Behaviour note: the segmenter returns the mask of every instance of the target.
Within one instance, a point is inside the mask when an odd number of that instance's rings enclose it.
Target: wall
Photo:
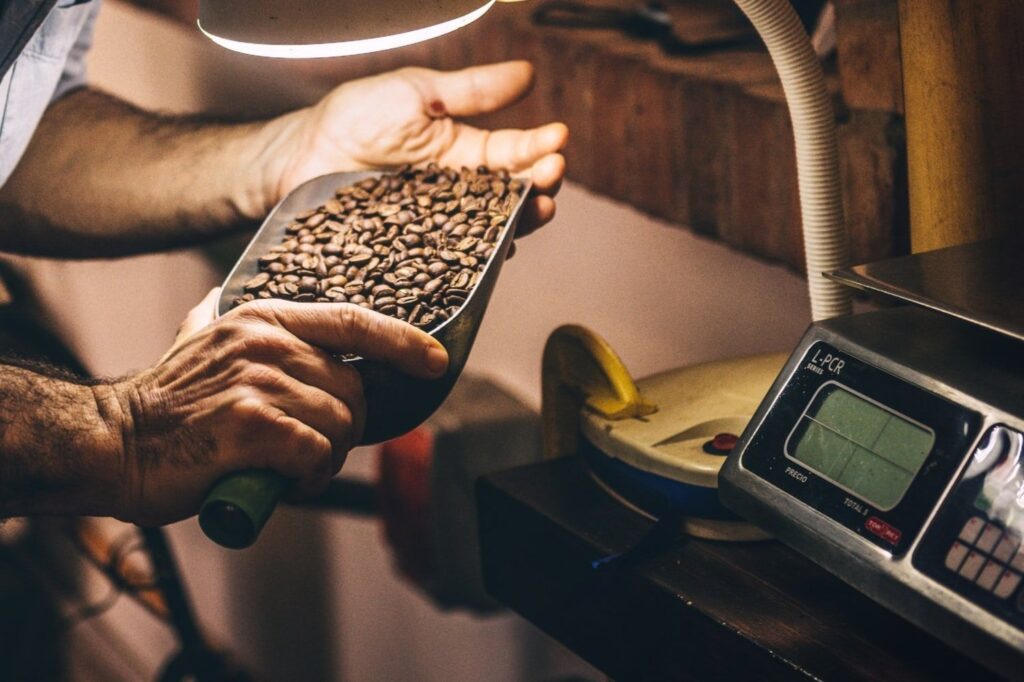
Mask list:
[[[272,679],[429,680],[536,680],[573,672],[596,677],[513,614],[481,620],[464,614],[441,614],[396,578],[374,523],[288,510],[276,516],[256,549],[231,554],[206,541],[191,520],[170,529],[203,622],[216,639]],[[560,323],[583,322],[604,334],[638,376],[680,364],[790,347],[809,321],[804,283],[791,272],[758,261],[568,184],[560,195],[558,219],[546,229],[524,241],[503,273],[469,367],[497,378],[535,406],[538,402],[540,353],[547,334]],[[94,372],[117,375],[148,365],[162,354],[184,314],[222,276],[200,253],[186,252],[114,261],[30,265],[49,310]],[[230,55],[204,42],[193,29],[170,24],[108,0],[102,13],[91,65],[94,82],[135,102],[167,110],[234,109],[249,114],[308,100],[317,93],[284,64]],[[81,679],[137,679],[150,676],[174,644],[166,632],[124,599],[111,613],[75,634],[74,643]],[[348,474],[372,475],[370,454],[362,450],[349,459]],[[603,149],[611,164],[621,150]]]

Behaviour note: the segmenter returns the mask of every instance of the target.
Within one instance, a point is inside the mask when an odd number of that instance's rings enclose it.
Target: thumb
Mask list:
[[[423,69],[417,71],[417,83],[431,115],[471,116],[498,110],[515,102],[527,94],[532,86],[534,75],[532,64],[525,61],[510,61],[494,64],[471,67],[456,71],[442,72]]]
[[[221,287],[215,287],[204,297],[202,301],[189,312],[179,328],[174,343],[161,359],[161,363],[171,355],[194,334],[212,322],[216,316],[216,304],[221,292]]]
[[[299,303],[269,300],[256,301],[240,307],[229,314],[239,317],[254,318],[277,325],[305,342],[333,353],[349,353],[372,359],[384,361],[405,372],[421,378],[438,378],[448,366],[448,356],[444,346],[428,334],[400,320],[350,304],[318,303]]]

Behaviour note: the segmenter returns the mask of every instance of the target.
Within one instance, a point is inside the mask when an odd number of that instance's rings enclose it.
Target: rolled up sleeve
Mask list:
[[[56,101],[71,91],[86,85],[87,80],[86,67],[86,55],[92,43],[95,21],[100,9],[101,0],[91,0],[88,15],[74,44],[69,52],[60,78],[51,101]]]

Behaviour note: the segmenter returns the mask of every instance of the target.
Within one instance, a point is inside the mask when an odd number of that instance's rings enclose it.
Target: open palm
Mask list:
[[[282,172],[280,183],[281,196],[305,180],[330,172],[393,167],[405,164],[437,163],[455,167],[484,165],[530,173],[535,189],[520,227],[520,234],[531,232],[554,216],[554,197],[564,174],[565,163],[558,151],[566,144],[567,128],[559,122],[532,129],[483,130],[463,123],[458,118],[498,110],[515,102],[529,92],[533,77],[532,67],[527,62],[507,62],[450,72],[408,68],[347,83],[335,89],[313,108],[304,111],[293,131],[292,158]]]

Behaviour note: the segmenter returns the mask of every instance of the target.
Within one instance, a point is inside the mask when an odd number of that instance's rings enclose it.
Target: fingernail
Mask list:
[[[448,356],[445,350],[440,346],[432,346],[428,346],[426,357],[426,364],[427,368],[432,374],[441,375],[447,369],[448,363]]]

